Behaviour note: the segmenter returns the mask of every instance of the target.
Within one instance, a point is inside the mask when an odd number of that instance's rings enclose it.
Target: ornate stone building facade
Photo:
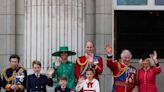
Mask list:
[[[51,56],[51,53],[59,49],[59,46],[64,45],[69,46],[71,50],[77,52],[77,55],[69,59],[75,60],[77,56],[84,55],[84,50],[85,42],[89,40],[94,42],[95,48],[95,53],[102,56],[104,59],[104,68],[103,73],[100,77],[101,92],[111,92],[112,86],[112,74],[106,66],[106,58],[104,50],[104,44],[107,43],[114,45],[114,10],[116,9],[114,4],[116,0],[0,0],[0,48],[0,69],[2,72],[2,69],[9,66],[9,61],[8,59],[10,55],[15,53],[21,56],[21,64],[25,67],[30,71],[31,67],[31,62],[36,59],[41,61],[43,65],[43,70],[46,70],[51,67],[51,63],[55,58]],[[160,88],[160,92],[163,92],[164,89]],[[138,62],[132,63],[137,66]],[[120,7],[116,8],[120,10]],[[160,75],[161,78],[163,75]],[[157,79],[160,80],[160,78]]]

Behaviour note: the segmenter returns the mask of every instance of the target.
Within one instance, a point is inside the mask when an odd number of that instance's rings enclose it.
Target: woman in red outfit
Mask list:
[[[143,68],[139,69],[138,74],[138,78],[139,92],[158,92],[156,84],[156,75],[160,73],[161,71],[161,69],[157,60],[157,54],[155,50],[153,53],[153,54],[150,55],[150,58],[146,58],[142,59],[139,61],[142,67]]]

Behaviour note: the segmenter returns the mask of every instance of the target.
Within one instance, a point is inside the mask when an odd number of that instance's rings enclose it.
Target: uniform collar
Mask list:
[[[36,73],[33,74],[38,78],[39,78],[41,74],[39,72],[38,74]]]

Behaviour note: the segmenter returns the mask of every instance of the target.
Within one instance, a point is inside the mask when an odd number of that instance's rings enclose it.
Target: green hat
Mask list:
[[[69,56],[76,55],[76,53],[72,51],[69,51],[68,47],[66,46],[61,46],[59,49],[59,51],[52,53],[52,56],[61,56],[59,55],[63,52],[67,52]]]

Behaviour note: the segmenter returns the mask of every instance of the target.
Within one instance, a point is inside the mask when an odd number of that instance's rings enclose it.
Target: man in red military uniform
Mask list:
[[[111,52],[112,54],[111,48],[108,44],[106,47],[107,48],[105,48],[108,55],[107,56],[107,65],[111,70],[113,73],[114,78],[114,82],[112,92],[131,92],[136,89],[136,75],[137,71],[135,67],[131,66],[130,63],[132,56],[130,51],[128,50],[123,50],[121,54],[121,59],[120,61],[114,60],[113,62],[112,57],[112,56]]]
[[[99,56],[94,55],[93,51],[94,49],[93,43],[89,41],[86,43],[85,51],[85,55],[77,58],[75,68],[75,75],[78,81],[80,78],[85,79],[86,70],[90,68],[92,68],[94,70],[94,74],[95,74],[94,78],[99,79],[98,76],[98,75],[102,73],[103,69],[103,65],[102,58]]]

